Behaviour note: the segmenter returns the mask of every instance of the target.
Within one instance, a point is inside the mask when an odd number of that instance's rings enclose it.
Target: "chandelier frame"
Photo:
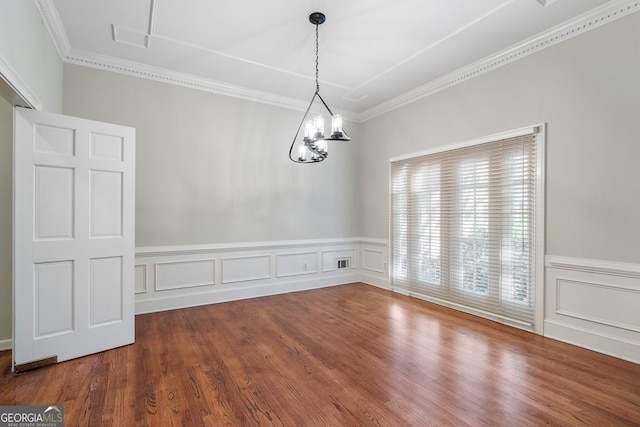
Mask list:
[[[300,163],[317,163],[326,159],[328,154],[326,141],[343,141],[347,142],[351,140],[342,127],[342,116],[334,114],[320,94],[319,73],[319,26],[326,21],[326,16],[320,12],[315,12],[309,15],[309,20],[315,27],[315,77],[316,89],[307,108],[293,140],[289,152],[289,157],[293,162]],[[332,129],[329,137],[324,137],[324,117],[321,115],[316,116],[314,120],[306,120],[316,99],[318,98],[332,119]],[[301,142],[297,144],[299,149],[298,157],[294,157],[294,149],[302,128],[305,127],[305,134]],[[308,151],[311,155],[308,160],[306,156]]]

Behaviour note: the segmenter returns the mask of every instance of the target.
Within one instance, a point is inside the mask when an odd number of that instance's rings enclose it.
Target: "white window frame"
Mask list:
[[[458,149],[467,148],[487,143],[534,134],[536,142],[536,189],[535,198],[536,202],[535,219],[535,257],[536,261],[535,270],[536,279],[535,284],[535,317],[532,332],[542,335],[544,320],[544,270],[545,248],[545,188],[546,130],[545,123],[494,134],[460,143],[451,144],[427,150],[390,158],[388,176],[391,177],[391,164],[396,162]],[[481,316],[498,320],[486,313],[470,311],[464,307],[457,307],[455,303],[449,303],[442,301],[437,301],[397,289],[391,289],[394,291],[421,298],[440,304]],[[393,189],[393,181],[389,179],[389,217],[391,224],[392,213],[391,197]],[[399,267],[391,263],[392,254],[390,250],[389,255],[390,275],[395,275],[394,269]],[[389,234],[389,242],[392,242],[392,232],[390,223]],[[516,324],[512,326],[520,326]]]

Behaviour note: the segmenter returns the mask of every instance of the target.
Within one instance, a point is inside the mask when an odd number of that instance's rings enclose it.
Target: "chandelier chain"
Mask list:
[[[315,51],[316,57],[316,93],[318,93],[320,89],[319,80],[319,41],[318,43],[319,32],[318,28],[319,26],[320,25],[316,24],[316,53]]]

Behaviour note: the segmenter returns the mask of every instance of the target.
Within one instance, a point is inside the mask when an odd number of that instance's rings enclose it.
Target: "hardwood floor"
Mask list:
[[[309,291],[137,316],[135,344],[28,372],[17,376],[10,373],[11,352],[0,353],[0,405],[64,405],[66,426],[310,426],[579,425],[609,426],[640,425],[640,366],[366,285],[354,284]]]

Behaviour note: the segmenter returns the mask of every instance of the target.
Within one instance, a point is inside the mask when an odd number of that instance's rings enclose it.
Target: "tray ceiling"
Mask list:
[[[204,0],[36,0],[61,55],[66,62],[107,69],[292,108],[304,108],[315,89],[315,27],[307,21],[310,13],[320,10],[328,19],[320,28],[320,75],[322,95],[333,108],[353,119],[362,120],[558,42],[638,9],[638,2],[598,0],[388,0],[246,0],[231,2]]]

